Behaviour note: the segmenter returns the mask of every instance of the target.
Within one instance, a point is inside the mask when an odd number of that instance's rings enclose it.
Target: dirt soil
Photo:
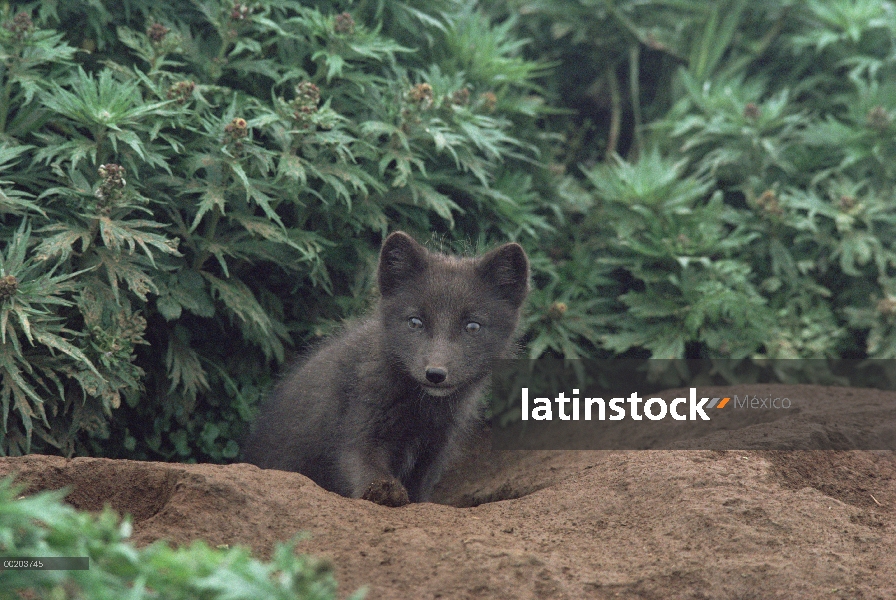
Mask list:
[[[300,551],[330,557],[344,596],[366,584],[371,599],[483,598],[762,599],[896,599],[896,454],[890,451],[491,451],[481,443],[440,483],[436,503],[389,508],[328,493],[301,475],[262,469],[248,465],[194,465],[40,456],[0,459],[0,475],[15,472],[34,491],[72,485],[68,501],[79,509],[99,510],[105,503],[134,518],[134,542],[141,546],[162,539],[179,545],[203,538],[211,544],[250,545],[261,558],[269,556],[274,544],[305,530],[312,536],[299,546]],[[858,398],[887,392],[853,390]]]

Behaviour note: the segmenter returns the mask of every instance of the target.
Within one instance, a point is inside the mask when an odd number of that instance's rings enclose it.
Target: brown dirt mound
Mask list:
[[[134,541],[140,546],[162,538],[179,545],[201,538],[212,544],[244,544],[266,558],[276,542],[288,540],[301,530],[312,534],[299,550],[331,558],[344,594],[368,584],[370,598],[470,598],[793,599],[797,598],[896,599],[896,455],[892,452],[824,451],[525,451],[492,453],[480,446],[440,484],[436,504],[419,504],[393,509],[329,494],[299,474],[262,470],[250,465],[193,465],[39,456],[0,460],[0,476],[16,471],[31,491],[71,486],[68,502],[81,509],[96,510],[105,504],[134,517]]]

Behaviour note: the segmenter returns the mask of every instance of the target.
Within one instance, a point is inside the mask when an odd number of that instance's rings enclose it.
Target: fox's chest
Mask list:
[[[418,462],[423,441],[419,438],[416,438],[396,449],[393,452],[392,462],[395,474],[399,479],[403,480],[409,476],[414,470]]]

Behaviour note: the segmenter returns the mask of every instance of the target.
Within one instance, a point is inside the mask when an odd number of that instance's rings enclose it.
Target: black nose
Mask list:
[[[445,380],[447,376],[447,370],[443,368],[439,367],[427,367],[426,372],[426,377],[428,381],[435,384],[439,384]]]

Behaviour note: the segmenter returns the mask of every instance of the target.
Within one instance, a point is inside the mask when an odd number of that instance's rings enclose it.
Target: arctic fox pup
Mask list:
[[[261,467],[300,472],[332,492],[394,506],[428,500],[443,471],[481,416],[480,400],[495,360],[512,356],[520,310],[529,290],[529,261],[521,245],[508,243],[476,258],[462,258],[431,252],[402,232],[394,232],[384,241],[379,258],[378,284],[381,297],[372,313],[318,346],[306,359],[289,371],[263,406],[254,428],[244,444],[244,459]]]

